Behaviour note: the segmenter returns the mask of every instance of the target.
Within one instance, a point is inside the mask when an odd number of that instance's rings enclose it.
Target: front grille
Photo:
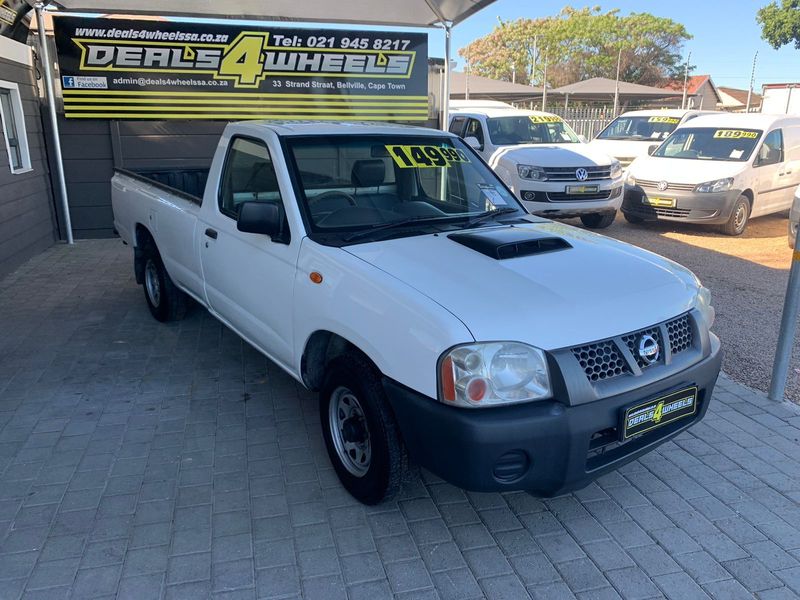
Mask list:
[[[589,380],[594,383],[620,376],[633,374],[634,368],[625,357],[620,349],[626,346],[637,366],[642,370],[659,365],[664,365],[667,341],[672,356],[687,350],[693,346],[693,330],[688,312],[669,321],[610,339],[571,348],[572,353]],[[643,335],[651,335],[657,342],[660,353],[659,360],[650,365],[639,356],[637,344]]]
[[[672,208],[655,208],[651,209],[659,216],[677,218],[685,218],[689,216],[690,210],[688,209]]]
[[[631,371],[614,341],[607,340],[605,341],[578,347],[572,349],[573,354],[579,362],[589,380],[595,382],[608,379]]]
[[[672,354],[677,354],[691,347],[693,340],[693,334],[688,315],[688,314],[667,323],[667,328],[669,337],[669,341]]]
[[[593,193],[574,194],[563,192],[547,192],[547,197],[548,201],[555,202],[580,201],[599,200],[607,200],[611,195],[611,190],[606,190]]]
[[[668,188],[663,192],[668,192],[669,190],[684,191],[693,191],[697,184],[685,184],[668,182]],[[659,181],[650,180],[636,179],[636,184],[643,188],[649,188],[658,189]]]
[[[635,359],[639,367],[643,369],[659,362],[663,362],[664,347],[661,338],[659,326],[623,336],[622,339],[628,347]],[[648,364],[639,354],[637,344],[643,335],[651,335],[656,341],[659,348],[659,359],[656,363]]]
[[[548,181],[578,181],[576,177],[576,171],[580,168],[586,169],[588,176],[585,181],[611,179],[611,167],[610,166],[576,167],[546,167],[543,169],[546,175]]]

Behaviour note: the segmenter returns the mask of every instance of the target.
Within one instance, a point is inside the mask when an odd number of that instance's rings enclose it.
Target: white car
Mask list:
[[[399,490],[407,457],[450,482],[471,490],[525,490],[546,496],[575,489],[645,453],[702,419],[708,407],[721,362],[720,342],[709,330],[715,317],[708,292],[691,272],[667,259],[599,235],[530,215],[474,151],[455,135],[429,129],[369,124],[251,122],[227,125],[209,171],[202,198],[127,171],[118,171],[111,182],[115,225],[124,242],[134,247],[134,271],[154,318],[164,321],[182,317],[188,295],[306,387],[319,392],[321,432],[334,468],[347,491],[365,503],[379,503]]]
[[[560,117],[549,113],[517,109],[499,102],[490,104],[453,101],[449,125],[450,132],[460,136],[472,146],[532,213],[557,218],[580,217],[584,225],[591,228],[604,228],[612,224],[622,201],[623,175],[618,161],[584,143]]]
[[[800,117],[753,114],[718,114],[698,117],[678,128],[663,143],[651,145],[652,154],[636,159],[629,168],[624,202],[622,208],[625,218],[634,223],[656,219],[720,225],[721,231],[729,235],[743,234],[750,218],[787,210],[791,207],[794,191],[800,183]]]
[[[662,109],[660,110],[640,110],[626,112],[616,118],[589,142],[590,146],[595,149],[619,160],[623,168],[627,168],[635,158],[647,155],[648,148],[654,143],[659,143],[665,139],[680,125],[698,116],[705,114],[715,114],[715,111],[686,110],[682,109]]]

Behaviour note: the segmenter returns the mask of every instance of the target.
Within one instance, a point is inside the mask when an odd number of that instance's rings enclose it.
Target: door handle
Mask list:
[[[208,227],[205,231],[205,235],[213,239],[217,239],[218,233],[216,230],[209,228]]]

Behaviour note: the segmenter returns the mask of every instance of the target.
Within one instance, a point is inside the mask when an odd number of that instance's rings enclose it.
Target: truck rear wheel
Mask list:
[[[185,316],[187,308],[187,299],[184,293],[175,286],[168,274],[158,251],[151,243],[146,246],[144,253],[144,293],[150,312],[155,319],[162,322],[180,320]]]
[[[350,494],[362,503],[372,505],[391,499],[400,489],[407,460],[396,422],[386,399],[379,373],[369,361],[361,355],[353,353],[335,358],[329,365],[320,393],[320,412],[322,429],[329,457],[341,482]]]
[[[741,235],[745,230],[749,221],[750,207],[750,200],[744,195],[740,195],[733,207],[729,220],[719,228],[724,235],[736,236]]]
[[[591,229],[600,229],[609,227],[614,221],[616,216],[616,212],[607,212],[605,213],[597,213],[581,215],[580,218],[584,226]]]

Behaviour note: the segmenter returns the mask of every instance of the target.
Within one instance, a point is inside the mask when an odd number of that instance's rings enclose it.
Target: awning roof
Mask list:
[[[549,93],[560,94],[569,94],[571,98],[584,97],[613,96],[615,92],[615,80],[597,77],[574,83],[554,89]],[[676,91],[620,81],[619,86],[619,92],[620,96],[637,97],[670,97],[676,95]]]
[[[505,81],[494,80],[486,77],[460,72],[451,72],[450,98],[465,98],[467,85],[469,85],[469,94],[472,99],[489,99],[506,101],[525,100],[542,97],[542,88],[529,86]]]
[[[433,26],[442,21],[450,22],[455,25],[496,0],[392,0],[388,1],[370,0],[202,0],[101,0],[54,0],[51,4],[68,11],[129,14],[172,15],[224,19],[350,23],[373,25],[427,27]],[[32,6],[36,0],[27,0]]]

